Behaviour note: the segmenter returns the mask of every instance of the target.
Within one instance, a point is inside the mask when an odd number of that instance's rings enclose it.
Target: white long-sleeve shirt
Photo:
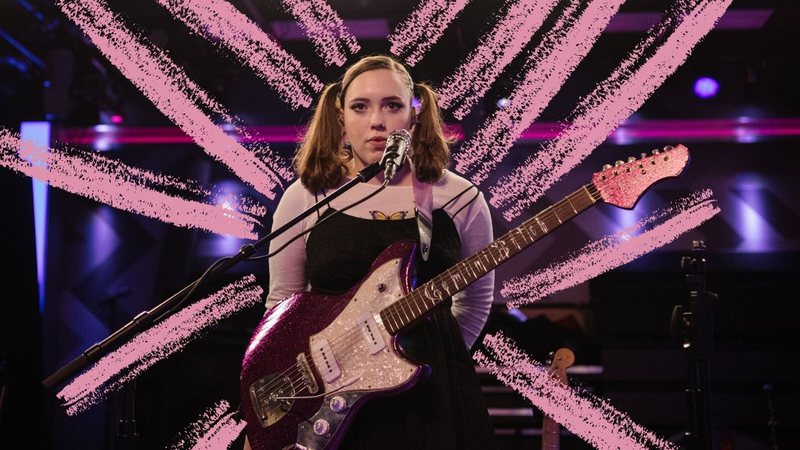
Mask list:
[[[490,243],[493,239],[491,216],[483,194],[467,180],[449,171],[445,171],[445,176],[432,185],[433,210],[443,208],[451,216],[461,240],[461,258],[465,259]],[[269,291],[266,305],[268,309],[296,292],[308,290],[309,285],[305,270],[307,233],[303,238],[297,239],[269,260]],[[461,292],[453,296],[451,311],[460,326],[468,349],[473,345],[486,321],[493,301],[494,283],[494,270],[475,281]],[[381,211],[387,215],[396,214],[405,218],[414,217],[414,201],[413,186],[389,186],[382,192],[367,201],[348,210],[343,214],[370,219],[374,218],[370,211]],[[303,187],[298,180],[287,188],[273,216],[273,229],[283,225],[316,202],[314,194]],[[377,184],[360,183],[333,201],[330,206],[338,210],[342,209],[380,188]],[[318,219],[318,214],[314,213],[271,242],[270,252],[275,251],[293,237],[314,225]]]

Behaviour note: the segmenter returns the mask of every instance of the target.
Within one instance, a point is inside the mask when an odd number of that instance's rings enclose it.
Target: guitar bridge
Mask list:
[[[250,386],[249,391],[252,405],[260,424],[264,428],[270,426],[278,421],[290,411],[294,402],[291,398],[296,394],[293,386],[289,377],[273,374],[261,378],[256,381]]]
[[[315,394],[319,391],[319,387],[314,377],[306,356],[304,352],[297,355],[297,360],[298,366],[300,370],[303,381],[309,393]]]
[[[266,428],[277,422],[290,411],[296,398],[297,392],[290,377],[285,375],[272,374],[259,379],[251,385],[249,391],[252,405],[262,427]],[[315,394],[319,391],[319,387],[314,377],[305,354],[301,353],[296,356],[298,370],[304,386],[309,393]]]

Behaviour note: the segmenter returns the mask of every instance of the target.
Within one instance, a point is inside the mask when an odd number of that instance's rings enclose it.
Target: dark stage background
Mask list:
[[[800,90],[796,81],[800,63],[796,30],[800,9],[796,0],[733,1],[725,26],[711,32],[682,65],[623,126],[652,130],[657,138],[628,138],[618,132],[552,188],[524,219],[582,185],[604,164],[666,145],[687,144],[693,159],[682,177],[658,184],[631,213],[599,204],[498,269],[496,304],[485,332],[501,330],[540,362],[561,345],[575,349],[577,361],[570,381],[604,398],[636,422],[664,437],[678,437],[688,426],[686,353],[670,339],[669,324],[673,306],[687,303],[689,289],[679,263],[696,239],[708,244],[708,289],[720,295],[714,310],[714,352],[710,370],[714,449],[800,449],[800,331],[797,301],[800,248]],[[3,289],[0,327],[0,446],[51,449],[115,449],[121,394],[72,417],[40,381],[139,313],[152,307],[200,275],[217,258],[234,252],[245,242],[192,229],[185,229],[124,211],[53,188],[48,189],[46,231],[46,283],[41,293],[38,283],[32,180],[3,167],[0,171],[0,190],[5,208],[0,221],[0,271]],[[166,143],[145,128],[183,136],[70,22],[54,3],[41,0],[3,0],[0,4],[0,126],[18,132],[23,121],[49,121],[52,126],[51,144],[97,151],[125,163],[255,197],[272,211],[278,202],[261,196],[192,143]],[[148,370],[134,384],[139,448],[167,448],[193,419],[222,398],[238,406],[238,376],[243,350],[264,309],[259,305],[224,321],[178,353]],[[500,292],[502,280],[544,268],[591,241],[616,232],[679,197],[704,188],[711,188],[722,213],[670,244],[596,278],[510,313]],[[273,151],[290,158],[294,142],[269,142],[270,133],[280,127],[299,127],[311,116],[308,109],[293,110],[248,69],[193,34],[152,1],[110,0],[108,5],[168,52],[189,75],[250,127],[261,127]],[[617,31],[606,31],[537,122],[545,128],[565,119],[581,97],[592,91],[646,33],[637,18],[666,11],[671,1],[639,0],[622,5]],[[499,2],[478,0],[469,3],[435,46],[411,71],[415,79],[440,84],[496,22]],[[488,374],[481,375],[502,449],[539,448],[541,412]],[[327,2],[348,22],[370,19],[359,31],[392,29],[410,13],[417,2],[332,1]],[[468,138],[510,92],[527,53],[522,51],[461,125]],[[293,19],[278,1],[232,0],[232,4],[275,37],[280,25]],[[335,80],[343,69],[324,65],[307,39],[277,39],[325,82]],[[485,190],[539,147],[541,139],[520,139],[495,174],[481,186]],[[269,277],[264,263],[241,264],[208,291],[250,272],[265,286]],[[360,55],[390,51],[386,38],[359,37]],[[718,95],[701,100],[691,88],[703,76],[718,80]],[[517,225],[493,210],[495,237]],[[561,440],[564,450],[590,446],[567,432]],[[107,140],[115,134],[142,137],[145,143],[135,144]],[[712,123],[723,131],[711,137],[697,136]],[[86,145],[69,141],[78,133],[96,138]],[[531,50],[541,37],[537,33],[525,49]],[[262,220],[265,230],[271,225],[269,212]],[[448,124],[459,122],[447,113]]]

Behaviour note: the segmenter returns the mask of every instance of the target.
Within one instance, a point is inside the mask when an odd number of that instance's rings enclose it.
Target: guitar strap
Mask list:
[[[431,242],[433,229],[432,210],[433,199],[432,184],[422,182],[417,179],[416,174],[413,174],[412,181],[414,194],[415,212],[420,241],[420,251],[423,261],[427,261],[430,253]]]

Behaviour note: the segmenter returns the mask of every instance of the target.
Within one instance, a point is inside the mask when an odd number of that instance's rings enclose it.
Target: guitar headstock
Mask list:
[[[558,349],[552,359],[550,367],[551,373],[563,383],[567,384],[566,370],[574,364],[575,360],[574,352],[570,348],[563,347]]]
[[[688,163],[689,157],[688,149],[681,144],[674,147],[668,145],[661,150],[654,150],[650,156],[643,153],[640,159],[629,157],[627,162],[619,161],[613,166],[608,164],[604,166],[602,171],[593,174],[592,181],[604,202],[628,209],[632,208],[638,199],[651,185],[665,178],[678,177]]]

